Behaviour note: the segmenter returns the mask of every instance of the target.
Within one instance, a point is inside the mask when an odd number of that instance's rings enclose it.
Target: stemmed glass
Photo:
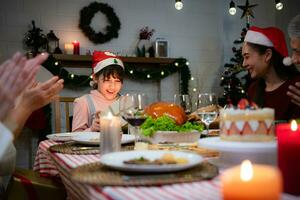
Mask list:
[[[184,110],[187,115],[189,115],[191,113],[192,109],[192,104],[190,96],[187,94],[175,94],[174,97],[174,103],[181,106]]]
[[[138,143],[141,141],[140,128],[139,128],[142,123],[146,120],[147,116],[144,111],[144,109],[146,105],[147,100],[147,96],[144,94],[127,94],[125,95],[120,97],[120,111],[122,118],[128,122],[132,127],[133,125],[133,130],[135,137],[135,148],[137,148]],[[129,125],[128,127],[129,132],[131,131]]]
[[[219,113],[217,99],[216,95],[213,93],[201,93],[198,95],[197,106],[197,113],[203,123],[204,123],[206,127],[207,135],[209,132],[209,125],[214,121],[215,121],[218,116]]]

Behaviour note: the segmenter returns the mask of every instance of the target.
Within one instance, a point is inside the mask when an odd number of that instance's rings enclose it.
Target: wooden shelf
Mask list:
[[[61,62],[64,67],[81,68],[91,68],[92,62],[92,56],[88,55],[75,55],[57,54],[53,54],[54,57]],[[174,62],[176,58],[156,58],[136,57],[121,57],[122,61],[125,63],[133,64],[137,66],[138,67],[158,67],[166,65]]]

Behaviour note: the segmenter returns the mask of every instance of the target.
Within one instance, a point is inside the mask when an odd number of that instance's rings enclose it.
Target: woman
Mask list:
[[[291,64],[287,58],[288,54],[287,48],[283,32],[276,27],[261,28],[253,26],[247,31],[242,50],[243,58],[244,56],[243,66],[247,69],[251,76],[251,78],[256,80],[249,86],[248,93],[249,97],[261,107],[270,107],[275,109],[275,120],[288,120],[298,118],[300,118],[300,107],[293,103],[287,93],[289,85],[294,85],[296,81],[300,81],[300,76],[295,66],[285,66]]]
[[[102,52],[96,51],[93,54],[93,80],[92,85],[93,89],[90,93],[79,98],[76,98],[74,102],[74,107],[72,127],[72,132],[79,131],[100,131],[100,124],[99,113],[103,114],[110,110],[113,114],[117,114],[119,109],[118,103],[119,93],[122,87],[123,83],[124,65],[120,58],[111,53],[107,51]]]

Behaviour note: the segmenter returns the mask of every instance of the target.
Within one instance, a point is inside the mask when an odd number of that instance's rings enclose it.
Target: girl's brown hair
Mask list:
[[[119,79],[123,84],[124,70],[121,66],[117,65],[110,65],[106,67],[105,67],[95,74],[95,79],[97,79],[97,81],[102,74],[103,76],[103,80],[109,79],[111,77]],[[93,84],[93,89],[97,89],[97,84]]]

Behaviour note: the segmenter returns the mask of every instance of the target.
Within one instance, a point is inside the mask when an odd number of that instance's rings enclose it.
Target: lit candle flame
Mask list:
[[[112,115],[113,116],[111,112],[109,111],[107,115],[107,118],[112,119]]]
[[[253,168],[251,162],[248,160],[244,160],[241,165],[241,170],[240,174],[241,180],[246,182],[251,180],[253,176]]]
[[[291,129],[292,131],[296,131],[298,128],[297,122],[294,120],[292,120],[291,125]]]

